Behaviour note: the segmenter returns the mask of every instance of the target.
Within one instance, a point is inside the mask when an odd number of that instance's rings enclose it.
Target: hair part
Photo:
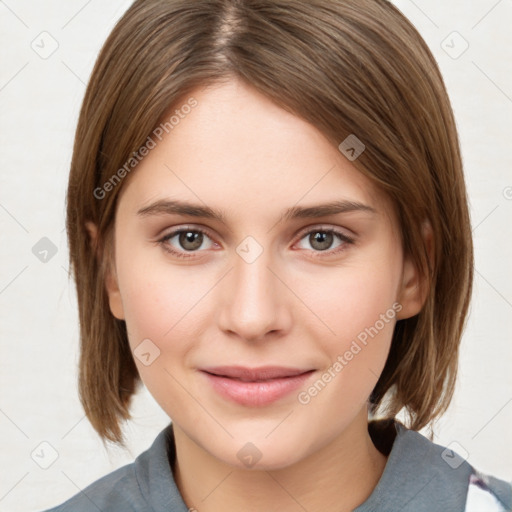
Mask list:
[[[469,215],[457,131],[445,86],[434,57],[413,25],[386,0],[194,0],[137,0],[119,21],[102,48],[88,85],[77,126],[67,197],[67,227],[71,264],[77,289],[80,325],[80,359],[79,392],[84,411],[102,439],[123,443],[121,421],[129,418],[130,402],[140,378],[129,347],[125,323],[112,316],[104,283],[112,261],[116,201],[129,176],[98,199],[93,192],[103,185],[139,150],[168,112],[196,89],[236,78],[244,81],[286,110],[315,126],[336,148],[349,134],[355,134],[367,148],[352,164],[390,197],[399,218],[404,251],[431,283],[425,305],[417,316],[397,322],[388,359],[370,398],[370,414],[393,418],[404,407],[409,416],[409,428],[419,430],[447,411],[456,383],[459,346],[471,294],[473,271],[473,255]],[[433,232],[433,253],[430,259],[421,229],[427,220]],[[87,221],[97,225],[96,245],[86,234]]]

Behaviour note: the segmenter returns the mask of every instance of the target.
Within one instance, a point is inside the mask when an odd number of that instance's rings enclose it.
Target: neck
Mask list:
[[[285,512],[349,512],[364,502],[370,495],[380,479],[388,458],[378,451],[369,436],[366,415],[362,415],[338,436],[318,451],[296,463],[281,469],[269,471],[241,469],[227,464],[211,455],[187,436],[183,430],[173,424],[176,447],[176,458],[173,471],[176,484],[189,509],[204,512],[228,512],[240,510],[255,512],[278,510]]]

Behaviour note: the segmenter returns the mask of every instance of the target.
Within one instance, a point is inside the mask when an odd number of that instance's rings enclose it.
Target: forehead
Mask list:
[[[285,206],[343,200],[364,203],[381,210],[387,208],[385,197],[318,129],[300,118],[284,110],[254,89],[237,80],[232,80],[226,83],[195,89],[189,96],[197,100],[197,106],[181,117],[179,124],[163,137],[136,168],[123,188],[122,195],[139,206],[160,197],[188,199],[226,210],[236,210],[251,214],[275,216]],[[180,108],[178,102],[169,113],[169,117]]]

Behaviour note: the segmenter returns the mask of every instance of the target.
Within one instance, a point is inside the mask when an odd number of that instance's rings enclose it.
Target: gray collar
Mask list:
[[[462,512],[465,507],[470,475],[474,468],[454,452],[430,441],[418,432],[408,429],[398,421],[394,421],[396,436],[383,473],[377,485],[367,500],[352,512],[431,512],[435,510],[444,510],[456,512]]]

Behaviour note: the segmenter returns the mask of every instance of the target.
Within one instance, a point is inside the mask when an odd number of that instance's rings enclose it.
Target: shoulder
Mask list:
[[[430,467],[426,470],[431,473],[434,487],[432,491],[440,496],[445,495],[444,499],[449,499],[447,495],[451,494],[456,498],[458,509],[467,512],[479,512],[483,510],[487,512],[512,512],[512,484],[492,476],[482,473],[466,461],[465,457],[461,456],[456,450],[436,444],[417,432],[401,427],[402,435],[407,438],[406,446],[410,449],[417,449],[417,453]]]
[[[138,456],[134,462],[118,469],[94,482],[64,503],[45,512],[96,512],[100,511],[119,512],[152,512],[162,507],[166,510],[177,510],[176,504],[179,497],[174,481],[167,453],[169,437],[173,433],[170,425],[159,434],[150,448]]]
[[[97,512],[97,510],[106,510],[114,512],[121,511],[145,510],[143,499],[138,487],[135,471],[135,463],[131,463],[101,478],[79,492],[64,503],[45,512]]]
[[[429,512],[436,510],[465,511],[466,502],[471,503],[473,486],[477,481],[486,483],[486,489],[479,489],[497,501],[501,508],[491,509],[497,512],[512,510],[512,486],[506,482],[480,473],[460,455],[450,448],[434,443],[418,432],[407,428],[396,420],[384,420],[379,424],[369,425],[370,434],[377,447],[389,457],[382,476],[370,497],[356,512],[364,512],[374,510],[412,512]],[[470,512],[488,509],[480,507],[466,510]]]

